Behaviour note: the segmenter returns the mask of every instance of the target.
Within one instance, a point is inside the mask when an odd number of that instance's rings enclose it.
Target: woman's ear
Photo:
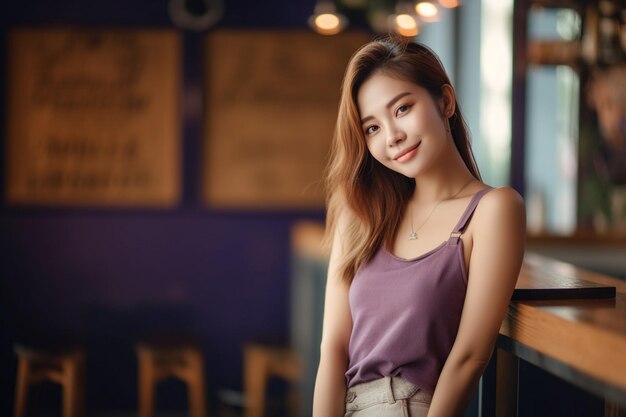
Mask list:
[[[440,101],[440,110],[443,117],[448,118],[452,117],[455,113],[456,110],[455,105],[456,102],[454,89],[448,84],[444,84],[442,87],[442,93]]]

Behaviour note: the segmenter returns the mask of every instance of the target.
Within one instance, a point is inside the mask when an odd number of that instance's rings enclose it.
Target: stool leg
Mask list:
[[[244,368],[244,385],[246,405],[244,417],[263,417],[265,410],[265,395],[267,379],[267,359],[265,354],[255,347],[248,347],[245,349]]]
[[[191,417],[206,417],[207,413],[206,408],[205,385],[204,378],[204,364],[202,358],[199,353],[194,353],[191,357],[188,366],[192,371],[190,374],[190,379],[188,382],[188,387],[189,405]]]
[[[14,417],[24,417],[26,409],[27,393],[29,384],[30,362],[27,358],[19,357],[18,362],[17,378],[14,411]]]
[[[76,408],[77,398],[77,364],[73,358],[69,358],[62,361],[63,379],[62,385],[63,395],[63,417],[78,417]]]
[[[139,395],[139,417],[153,417],[154,413],[154,399],[156,380],[155,382],[154,367],[151,355],[141,352],[138,357],[139,367],[138,389]]]

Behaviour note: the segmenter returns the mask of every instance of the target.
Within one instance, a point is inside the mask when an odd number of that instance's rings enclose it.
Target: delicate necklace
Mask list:
[[[410,212],[411,228],[411,232],[409,235],[408,240],[418,240],[418,233],[420,229],[424,226],[436,209],[443,201],[450,200],[456,197],[464,189],[472,182],[473,182],[475,178],[472,178],[464,184],[456,193],[450,197],[438,201],[430,212],[426,218],[419,227],[415,230],[413,226],[413,206],[411,201],[410,205],[411,213]]]

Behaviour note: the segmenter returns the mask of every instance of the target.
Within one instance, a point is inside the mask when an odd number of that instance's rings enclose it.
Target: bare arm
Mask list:
[[[349,285],[339,278],[338,270],[338,260],[342,253],[341,227],[337,227],[333,241],[333,246],[330,258],[326,288],[323,325],[320,360],[316,381],[313,404],[313,417],[342,417],[345,413],[345,397],[346,387],[345,374],[348,364],[348,343],[352,328],[352,321],[348,301],[348,293]]]
[[[491,356],[499,330],[517,280],[523,257],[525,242],[525,214],[523,201],[515,191],[509,188],[500,188],[492,191],[485,195],[475,213],[473,220],[473,244],[470,263],[468,287],[460,324],[454,345],[441,373],[432,401],[428,417],[450,417],[462,415]]]

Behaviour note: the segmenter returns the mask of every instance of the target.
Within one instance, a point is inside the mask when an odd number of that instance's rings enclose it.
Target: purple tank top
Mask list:
[[[349,346],[349,362],[346,378],[349,387],[386,376],[400,376],[429,393],[433,394],[440,374],[455,340],[460,320],[467,287],[467,273],[465,268],[461,236],[481,197],[492,189],[486,188],[475,194],[447,241],[430,251],[416,258],[407,260],[396,257],[381,247],[370,261],[359,269],[351,285],[349,299],[353,325]]]

